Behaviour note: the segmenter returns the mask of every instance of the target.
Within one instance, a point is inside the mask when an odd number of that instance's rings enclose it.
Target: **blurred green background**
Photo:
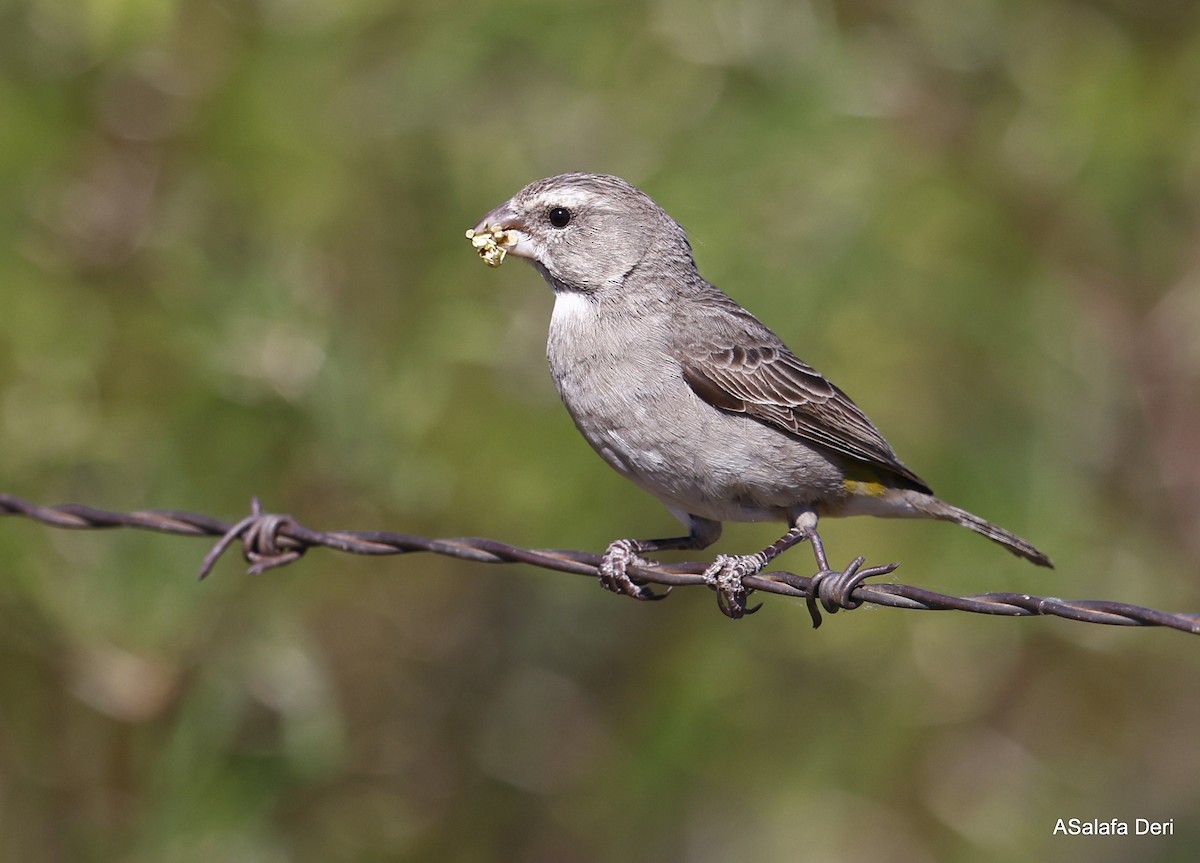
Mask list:
[[[462,231],[530,180],[573,168],[617,173],[644,188],[689,229],[701,269],[864,405],[905,460],[945,497],[1025,535],[1054,556],[1058,570],[1040,571],[949,525],[856,519],[824,526],[834,559],[902,560],[895,579],[949,592],[1018,591],[1200,612],[1200,14],[1193,2],[785,2],[781,0],[582,2],[11,0],[0,4],[0,489],[47,504],[72,500],[112,509],[179,508],[239,519],[253,494],[311,526],[488,536],[523,545],[602,549],[610,539],[672,532],[666,509],[609,470],[585,445],[557,400],[542,357],[551,293],[521,261],[490,272],[474,257]],[[698,589],[652,605],[622,600],[577,577],[422,557],[364,559],[317,551],[288,569],[247,579],[232,556],[202,585],[193,579],[205,542],[129,531],[72,533],[7,518],[0,522],[0,859],[37,861],[1195,860],[1200,853],[1200,641],[1175,632],[884,610],[839,614],[813,633],[802,603],[768,598],[761,614],[735,625]],[[1171,838],[1087,839],[1051,835],[1056,819],[1173,819]],[[746,552],[775,537],[775,526],[730,526],[718,550]],[[808,572],[803,548],[781,563]]]

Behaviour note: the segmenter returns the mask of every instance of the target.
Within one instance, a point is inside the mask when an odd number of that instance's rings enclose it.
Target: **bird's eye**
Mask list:
[[[572,218],[572,214],[570,210],[564,207],[557,206],[552,208],[548,211],[547,216],[552,226],[556,228],[565,228],[570,222]]]

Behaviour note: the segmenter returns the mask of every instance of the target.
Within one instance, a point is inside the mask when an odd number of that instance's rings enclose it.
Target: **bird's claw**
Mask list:
[[[747,607],[747,600],[750,590],[746,588],[743,581],[745,577],[757,574],[766,565],[759,555],[719,555],[704,573],[705,582],[717,593],[718,606],[722,613],[732,619],[738,619],[758,611],[762,606]]]
[[[604,554],[598,567],[600,584],[607,590],[645,601],[661,600],[669,594],[670,586],[660,594],[645,584],[640,584],[627,574],[627,567],[631,565],[650,567],[657,564],[638,555],[633,540],[617,540],[610,544]]]

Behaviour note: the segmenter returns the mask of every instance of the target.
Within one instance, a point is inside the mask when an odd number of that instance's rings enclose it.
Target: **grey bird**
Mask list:
[[[662,501],[688,528],[688,536],[612,541],[601,560],[601,583],[609,589],[647,600],[658,596],[626,575],[629,565],[654,566],[640,555],[670,549],[703,549],[719,538],[722,522],[783,521],[789,528],[776,543],[752,555],[719,555],[705,574],[725,613],[736,618],[746,612],[743,578],[761,572],[777,555],[801,541],[811,542],[820,572],[831,572],[817,529],[818,517],[861,515],[944,520],[973,530],[1037,565],[1052,566],[1048,557],[1024,539],[935,496],[926,482],[901,462],[874,425],[846,394],[799,358],[756,317],[699,275],[685,230],[648,196],[617,176],[569,172],[533,182],[484,217],[468,235],[488,263],[497,266],[506,253],[529,260],[555,293],[546,354],[559,394],[582,435],[610,466]]]

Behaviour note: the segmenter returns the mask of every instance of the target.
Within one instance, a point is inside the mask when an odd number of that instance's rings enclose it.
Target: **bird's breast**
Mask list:
[[[559,394],[581,432],[606,460],[623,473],[633,475],[669,458],[663,447],[678,436],[664,434],[662,424],[672,389],[682,383],[678,365],[665,351],[666,342],[655,330],[662,324],[610,307],[600,309],[588,294],[560,291],[556,295],[547,345],[547,357]]]
[[[831,487],[843,495],[840,471],[827,459],[803,443],[744,416],[720,411],[697,396],[685,381],[679,363],[670,352],[672,317],[627,307],[602,306],[585,294],[558,292],[546,352],[560,396],[583,436],[612,467],[674,508],[713,519],[746,521],[780,517],[790,506],[805,502],[812,492],[826,497]]]

